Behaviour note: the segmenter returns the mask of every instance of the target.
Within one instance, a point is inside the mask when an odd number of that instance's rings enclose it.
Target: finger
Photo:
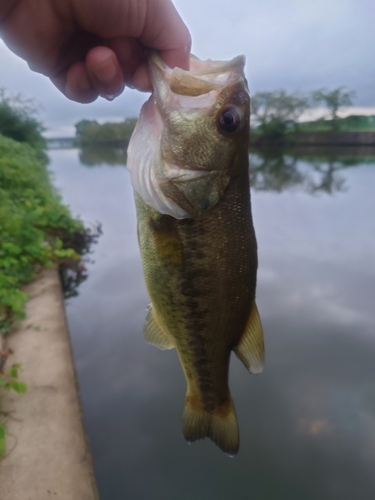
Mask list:
[[[122,92],[124,88],[124,76],[116,56],[111,49],[103,46],[92,48],[88,53],[85,62],[79,61],[75,63],[66,71],[61,72],[57,77],[51,78],[51,80],[59,90],[63,92],[69,99],[83,103],[90,103],[97,99],[99,95],[111,100]]]
[[[86,70],[91,84],[98,94],[103,97],[114,98],[122,92],[124,88],[124,76],[121,68],[116,56],[112,50],[107,47],[102,46],[94,48],[88,52],[85,62]]]
[[[94,101],[97,99],[98,95],[97,91],[92,86],[87,73],[85,65],[83,62],[76,62],[65,72],[55,78],[51,78],[51,80],[56,86],[62,92],[71,100],[82,103],[89,103]]]
[[[135,38],[125,37],[116,37],[105,41],[106,46],[113,50],[117,58],[123,73],[125,85],[133,88],[133,75],[140,65],[147,60],[147,52],[141,48],[138,42]]]
[[[140,91],[146,92],[148,91],[152,91],[152,84],[150,75],[148,67],[148,63],[144,62],[137,68],[133,75],[132,79],[132,83],[133,87]]]
[[[189,31],[171,1],[172,0],[160,0],[157,2],[150,2],[143,31],[139,39],[144,46],[159,50],[161,56],[167,65],[172,68],[177,67],[188,70],[190,62],[191,38]]]
[[[107,46],[111,48],[115,53],[123,72],[125,84],[129,87],[142,91],[152,91],[152,86],[148,68],[147,59],[148,54],[146,49],[142,48],[136,39],[128,37],[117,37],[107,41]]]

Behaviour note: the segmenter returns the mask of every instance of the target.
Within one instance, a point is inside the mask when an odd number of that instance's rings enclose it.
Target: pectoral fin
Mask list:
[[[189,175],[182,175],[171,180],[172,183],[182,192],[184,196],[193,207],[196,212],[200,215],[218,203],[223,194],[226,184],[223,183],[222,175],[217,173],[216,171],[203,171],[199,172],[196,172],[193,177],[190,172]]]
[[[254,374],[262,373],[264,362],[264,349],[263,332],[261,322],[255,301],[254,301],[246,327],[244,332],[238,345],[234,350],[236,355],[250,372]]]
[[[160,187],[165,196],[170,198],[191,217],[198,218],[219,202],[227,186],[229,179],[228,177],[216,171],[197,171],[178,169],[177,173],[173,172],[168,174],[166,181],[160,183]]]
[[[171,349],[175,347],[173,342],[171,338],[165,333],[163,331],[156,320],[152,305],[150,305],[143,330],[144,336],[147,342],[152,344],[161,349]]]

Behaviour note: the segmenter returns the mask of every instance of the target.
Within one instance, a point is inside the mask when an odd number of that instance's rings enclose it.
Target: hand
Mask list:
[[[191,40],[189,32],[170,0],[3,0],[0,9],[0,33],[4,41],[12,51],[27,61],[30,68],[49,77],[59,90],[72,100],[84,103],[93,102],[99,95],[110,99],[120,94],[126,85],[142,90],[151,90],[151,83],[146,61],[147,48],[157,49],[168,66],[188,69]]]

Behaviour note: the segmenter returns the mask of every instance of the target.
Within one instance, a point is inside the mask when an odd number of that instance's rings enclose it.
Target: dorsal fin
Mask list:
[[[254,374],[262,373],[264,362],[264,350],[263,331],[261,322],[255,301],[254,301],[245,330],[238,345],[234,350],[236,355],[250,372]]]
[[[152,304],[150,304],[148,309],[148,313],[145,324],[143,330],[144,336],[147,341],[152,344],[161,349],[170,349],[175,347],[173,341],[170,336],[163,332],[156,319]]]

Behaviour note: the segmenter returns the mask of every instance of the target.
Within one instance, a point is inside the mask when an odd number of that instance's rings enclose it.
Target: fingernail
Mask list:
[[[100,94],[100,98],[101,97],[109,101],[112,101],[122,93],[125,87],[125,84],[122,84],[115,93],[111,94]]]
[[[100,82],[107,83],[113,80],[117,73],[117,67],[113,59],[112,54],[108,59],[97,65],[92,67],[93,72]]]
[[[71,100],[74,100],[74,95],[70,88],[69,84],[66,84],[65,87],[64,92],[67,98]]]
[[[116,96],[114,95],[102,95],[102,94],[99,96],[107,100],[108,101],[112,101],[114,100]]]
[[[84,91],[88,90],[91,88],[91,84],[85,72],[77,79],[77,84],[80,89]]]

